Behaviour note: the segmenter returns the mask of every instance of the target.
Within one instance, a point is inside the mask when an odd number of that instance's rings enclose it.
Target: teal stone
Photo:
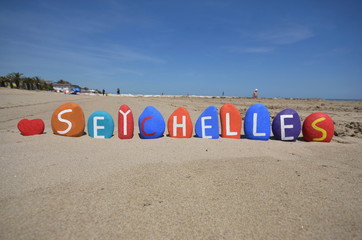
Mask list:
[[[114,128],[114,122],[112,117],[108,112],[102,111],[97,111],[93,113],[92,113],[88,119],[88,123],[87,125],[88,131],[88,135],[93,138],[110,138],[113,136]]]

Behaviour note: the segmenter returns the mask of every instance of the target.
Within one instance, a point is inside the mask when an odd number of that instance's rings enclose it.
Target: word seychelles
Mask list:
[[[278,113],[270,126],[270,115],[267,107],[261,104],[254,104],[247,110],[244,120],[244,131],[246,139],[261,140],[269,140],[272,129],[275,139],[285,141],[296,141],[302,130],[303,138],[307,141],[330,142],[334,134],[334,122],[327,114],[320,112],[316,112],[309,115],[304,121],[302,127],[300,117],[296,111],[292,109],[286,109]],[[226,104],[221,107],[219,115],[218,110],[215,106],[210,106],[204,110],[198,118],[195,125],[195,133],[198,138],[217,139],[220,137],[219,120],[220,115],[221,129],[221,137],[239,139],[241,138],[242,118],[237,108],[231,104]],[[78,104],[69,102],[59,106],[53,113],[51,120],[52,129],[54,134],[63,136],[74,137],[79,137],[84,135],[85,123],[84,112]],[[138,118],[139,134],[140,138],[145,139],[154,139],[164,136],[166,125],[162,115],[154,106],[147,106]],[[193,135],[193,124],[190,116],[186,108],[180,107],[173,112],[168,119],[167,126],[169,136],[175,138],[191,138]],[[112,117],[108,112],[102,111],[96,111],[89,116],[87,123],[88,135],[93,138],[112,138],[114,130],[114,122]],[[132,110],[126,105],[121,105],[118,111],[118,137],[121,139],[131,139],[134,135],[134,120]],[[18,123],[18,128],[24,136],[39,134],[43,133],[45,126],[43,120],[39,119],[30,120],[24,119]]]

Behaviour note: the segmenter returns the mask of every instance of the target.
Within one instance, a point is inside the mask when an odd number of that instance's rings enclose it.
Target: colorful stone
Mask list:
[[[226,104],[221,107],[220,111],[221,127],[221,137],[225,138],[229,138],[240,139],[241,134],[242,118],[240,113],[236,107],[234,105],[230,104]]]
[[[133,138],[134,134],[134,121],[133,114],[130,108],[126,105],[121,105],[118,112],[118,137],[121,139],[129,139]]]
[[[268,110],[267,107],[261,104],[253,104],[247,111],[245,115],[244,122],[244,128],[245,136],[247,139],[258,140],[268,140],[270,137],[271,128],[270,125],[270,115]]]
[[[83,111],[79,105],[75,103],[69,102],[71,103],[66,103],[60,106],[54,111],[52,116],[51,123],[52,129],[54,134],[64,136],[75,137],[79,137],[83,135],[85,126],[85,120]]]
[[[312,141],[321,142],[329,142],[332,140],[334,133],[334,123],[330,116],[325,113],[320,112],[316,112],[311,114],[304,120],[302,130],[303,134],[303,138],[308,142]]]
[[[193,124],[191,118],[187,109],[183,108],[184,107],[180,107],[174,111],[170,116],[168,120],[167,126],[169,134],[170,137],[179,138],[191,138],[193,134]]]
[[[291,109],[285,109],[277,114],[272,123],[272,128],[273,134],[275,139],[285,141],[296,141],[299,136],[301,132],[301,122],[300,118],[298,114],[295,110]]]
[[[28,136],[41,134],[44,132],[45,126],[44,121],[41,119],[35,119],[31,120],[27,119],[23,119],[19,121],[17,126],[19,130],[23,136]]]
[[[197,137],[211,139],[218,139],[219,137],[219,128],[218,115],[218,111],[216,107],[214,106],[209,106],[199,117],[197,120],[195,127],[195,132]]]
[[[162,115],[156,108],[152,106],[149,106],[144,109],[138,120],[138,122],[140,133],[140,137],[143,139],[151,139],[163,137],[163,136],[165,129],[165,123],[164,119]]]
[[[102,111],[96,111],[89,116],[87,124],[89,136],[93,138],[98,138],[102,139],[106,138],[110,138],[113,136],[114,126],[114,122],[112,117],[108,112]]]

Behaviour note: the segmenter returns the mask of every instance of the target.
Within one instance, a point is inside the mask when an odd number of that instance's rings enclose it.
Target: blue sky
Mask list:
[[[0,75],[5,75],[11,72],[20,72],[27,76],[39,76],[47,80],[55,81],[63,79],[79,85],[114,92],[118,86],[122,93],[145,94],[186,94],[219,96],[223,92],[228,96],[251,96],[253,89],[258,88],[261,97],[296,97],[351,98],[362,99],[362,1],[341,0],[284,1],[196,1],[128,1],[106,0],[69,1],[37,0],[32,1],[6,0],[0,2]]]

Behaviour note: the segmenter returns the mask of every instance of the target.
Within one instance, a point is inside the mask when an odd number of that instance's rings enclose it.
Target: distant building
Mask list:
[[[53,89],[57,92],[64,92],[68,93],[72,88],[72,85],[70,84],[65,84],[53,83]]]
[[[90,89],[81,89],[81,93],[87,95],[98,95],[99,93],[99,91],[98,90]]]

